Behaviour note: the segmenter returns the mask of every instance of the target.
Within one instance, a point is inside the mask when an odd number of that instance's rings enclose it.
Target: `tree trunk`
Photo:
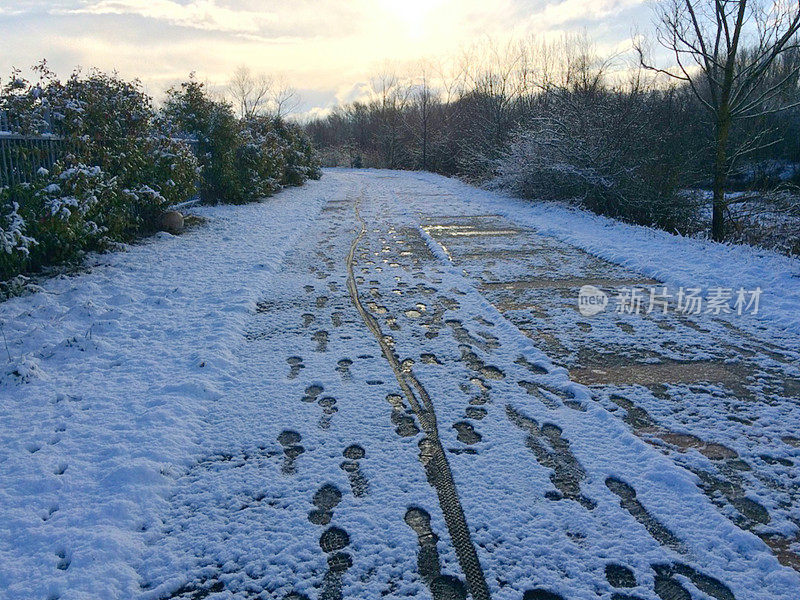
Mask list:
[[[711,231],[712,239],[719,242],[723,241],[725,236],[724,210],[726,205],[725,200],[725,190],[727,179],[727,147],[731,124],[731,120],[728,107],[724,106],[720,109],[717,125],[716,148],[714,165],[712,219]]]
[[[427,157],[428,135],[428,120],[426,115],[423,119],[423,146],[422,169],[427,172]]]

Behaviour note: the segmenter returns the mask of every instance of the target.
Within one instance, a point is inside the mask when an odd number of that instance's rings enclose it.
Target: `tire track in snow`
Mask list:
[[[427,437],[420,444],[420,459],[423,463],[429,483],[434,487],[454,549],[465,577],[470,594],[474,600],[490,600],[491,596],[475,547],[472,541],[465,515],[459,499],[448,461],[440,441],[434,408],[428,393],[410,370],[403,370],[389,343],[384,336],[377,321],[362,305],[354,273],[353,266],[356,249],[366,233],[366,223],[358,209],[363,196],[363,192],[355,199],[354,206],[355,215],[360,225],[360,230],[352,242],[347,258],[347,287],[354,305],[365,324],[380,345],[382,353],[391,367],[397,381],[418,419]],[[412,386],[417,390],[422,404],[414,393]]]

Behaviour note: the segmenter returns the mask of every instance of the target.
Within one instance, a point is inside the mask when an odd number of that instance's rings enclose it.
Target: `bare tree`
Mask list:
[[[436,98],[436,90],[432,87],[431,74],[431,68],[427,61],[422,60],[417,67],[418,73],[412,82],[411,102],[406,117],[412,117],[411,122],[407,124],[412,136],[421,144],[421,168],[427,171],[429,151],[432,114]]]
[[[487,107],[485,124],[486,133],[492,136],[495,144],[502,144],[512,128],[511,117],[515,103],[519,98],[524,89],[520,76],[521,72],[520,65],[523,53],[521,47],[512,41],[500,46],[490,38],[486,38],[481,45],[477,45],[463,55],[464,70],[474,95],[481,98]]]
[[[283,117],[297,110],[300,105],[300,98],[296,89],[289,85],[283,77],[279,77],[274,83],[270,96],[271,105],[271,110],[274,115],[278,117]]]
[[[402,115],[406,108],[412,92],[412,87],[387,65],[384,72],[371,79],[372,94],[374,99],[371,103],[375,110],[378,118],[377,141],[381,147],[384,163],[390,168],[396,168],[398,163],[398,154],[402,149],[400,137],[400,128],[402,124]]]
[[[274,84],[271,78],[263,74],[254,75],[248,67],[242,65],[235,70],[228,86],[229,92],[238,106],[241,118],[248,118],[265,111],[272,100]]]
[[[711,116],[714,129],[713,191],[712,238],[720,242],[725,237],[725,189],[730,165],[737,155],[728,151],[732,128],[737,122],[761,117],[797,105],[785,97],[786,86],[794,82],[800,64],[795,63],[781,78],[771,80],[767,77],[774,62],[798,47],[797,33],[800,28],[800,0],[664,0],[657,7],[658,42],[673,53],[677,64],[676,69],[660,69],[646,62],[641,44],[637,47],[643,67],[686,83]],[[738,154],[751,150],[759,144],[747,144]]]

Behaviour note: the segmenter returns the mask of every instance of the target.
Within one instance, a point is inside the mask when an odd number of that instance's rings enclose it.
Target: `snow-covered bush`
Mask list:
[[[107,236],[108,228],[102,221],[108,219],[107,207],[116,203],[119,192],[113,179],[109,177],[98,167],[90,167],[81,164],[70,168],[59,166],[52,173],[42,170],[33,182],[0,189],[0,204],[6,217],[4,239],[16,240],[17,244],[5,243],[0,261],[0,278],[8,279],[24,271],[35,271],[46,265],[62,263],[77,258],[84,250],[100,248]]]
[[[249,152],[252,156],[250,165],[240,162],[245,167],[241,175],[247,177],[253,177],[252,172],[257,180],[263,182],[263,189],[259,195],[268,195],[283,186],[294,186],[301,185],[309,179],[318,179],[321,175],[319,159],[306,134],[299,126],[276,117],[256,116],[246,120],[243,125],[243,139],[249,141]]]
[[[300,128],[277,117],[251,117],[245,120],[236,119],[231,105],[211,99],[202,84],[191,78],[179,87],[171,89],[163,112],[165,121],[172,125],[172,135],[188,137],[197,140],[199,160],[201,167],[201,198],[208,203],[242,203],[270,195],[285,185],[300,185],[308,179],[320,177],[319,162],[309,140]]]
[[[317,153],[305,132],[297,125],[278,118],[269,120],[274,131],[283,143],[283,159],[284,165],[281,183],[286,186],[302,185],[307,179],[319,179],[321,175],[321,163]]]
[[[75,156],[80,162],[101,167],[105,172],[113,175],[119,187],[130,200],[127,206],[116,207],[121,222],[113,229],[115,237],[126,239],[153,228],[159,214],[167,203],[186,200],[194,194],[197,175],[197,162],[192,152],[185,144],[165,136],[161,130],[162,122],[157,120],[150,97],[143,93],[139,80],[129,81],[97,71],[92,71],[87,77],[75,72],[60,89],[56,128],[70,140],[74,140]],[[156,193],[142,193],[141,190],[150,190]]]
[[[42,63],[33,69],[39,78],[33,83],[26,80],[15,70],[0,91],[0,109],[9,115],[9,124],[15,133],[26,135],[52,134],[59,137],[62,150],[57,163],[50,170],[42,168],[29,182],[0,188],[0,234],[3,244],[0,260],[0,278],[5,279],[46,266],[76,259],[85,251],[102,249],[114,241],[128,241],[155,229],[160,215],[169,205],[189,198],[194,194],[198,170],[197,161],[188,146],[165,135],[163,123],[157,119],[151,100],[142,90],[139,81],[126,81],[116,76],[93,70],[86,75],[77,70],[63,83]],[[32,161],[27,145],[18,145],[21,159]]]
[[[114,238],[108,234],[118,226],[114,207],[121,203],[120,192],[113,177],[106,174],[100,167],[79,164],[68,167],[59,164],[50,176],[44,176],[29,188],[34,190],[35,198],[25,204],[34,210],[29,220],[31,229],[38,243],[31,253],[31,263],[34,268],[73,259],[86,249],[99,249],[105,240]]]
[[[159,132],[150,136],[142,146],[143,151],[151,158],[143,172],[148,174],[144,179],[157,187],[162,196],[172,205],[186,200],[197,192],[197,183],[200,172],[200,167],[193,151],[186,143],[171,138]]]
[[[242,203],[248,200],[241,188],[236,170],[236,151],[240,141],[240,125],[229,105],[214,100],[207,94],[203,83],[197,81],[192,77],[178,88],[172,88],[167,92],[168,96],[163,112],[163,121],[169,128],[169,133],[174,136],[196,139],[198,159],[201,171],[200,192],[201,199],[208,203]]]
[[[20,69],[13,69],[4,85],[0,86],[0,110],[4,111],[8,119],[10,128],[16,133],[25,134],[39,134],[52,133],[51,122],[52,122],[51,105],[47,92],[55,80],[55,76],[48,68],[46,62],[42,61],[32,69],[39,81],[32,82],[23,77]]]
[[[680,193],[679,185],[692,170],[692,157],[689,153],[669,152],[668,148],[680,144],[669,124],[654,122],[650,104],[655,96],[644,97],[634,92],[560,90],[553,93],[548,115],[526,121],[514,135],[508,149],[496,165],[499,175],[494,183],[524,197],[569,200],[598,213],[645,225],[654,225],[665,229],[686,231],[695,223],[698,205],[691,196]]]
[[[280,189],[283,183],[283,174],[286,168],[284,142],[273,129],[270,118],[263,117],[252,117],[243,123],[241,134],[240,143],[236,150],[237,166],[237,171],[241,188],[246,197],[257,198],[271,195]]]
[[[27,233],[26,221],[20,210],[20,206],[17,201],[11,200],[8,188],[0,188],[0,245],[0,278],[5,279],[18,273],[30,254],[31,247],[36,245],[37,241]]]

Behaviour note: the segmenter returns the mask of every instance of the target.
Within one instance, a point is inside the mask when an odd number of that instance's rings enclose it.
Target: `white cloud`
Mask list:
[[[644,4],[647,0],[589,0],[564,0],[559,2],[550,2],[535,16],[542,26],[546,28],[553,27],[575,21],[597,21],[616,16],[623,11]]]
[[[101,0],[89,4],[84,7],[67,11],[74,14],[113,15],[136,15],[148,18],[164,20],[172,24],[200,29],[244,33],[253,33],[258,31],[265,18],[264,13],[256,13],[248,11],[234,10],[218,6],[213,0],[196,0],[184,5],[171,0]]]
[[[598,33],[601,45],[615,47],[630,37],[630,14],[642,14],[641,0],[383,0],[0,0],[0,39],[4,40],[0,63],[0,76],[13,65],[28,66],[45,56],[59,73],[69,72],[76,64],[119,70],[125,77],[138,77],[158,96],[167,82],[175,83],[192,71],[215,84],[223,84],[237,65],[244,64],[256,72],[285,73],[291,85],[308,91],[319,108],[367,96],[367,82],[384,64],[409,65],[421,58],[451,58],[476,41],[492,36],[500,46],[509,36],[546,35],[587,28],[590,36]]]
[[[268,37],[302,38],[312,35],[339,35],[348,32],[357,19],[350,13],[366,0],[358,0],[349,4],[327,0],[312,2],[308,0],[273,0],[266,8],[263,3],[254,4],[246,0],[234,2],[221,0],[191,0],[187,2],[179,2],[175,0],[86,0],[82,6],[64,10],[64,13],[78,15],[102,15],[135,16],[164,22],[176,26],[211,31],[239,34],[255,38]]]

